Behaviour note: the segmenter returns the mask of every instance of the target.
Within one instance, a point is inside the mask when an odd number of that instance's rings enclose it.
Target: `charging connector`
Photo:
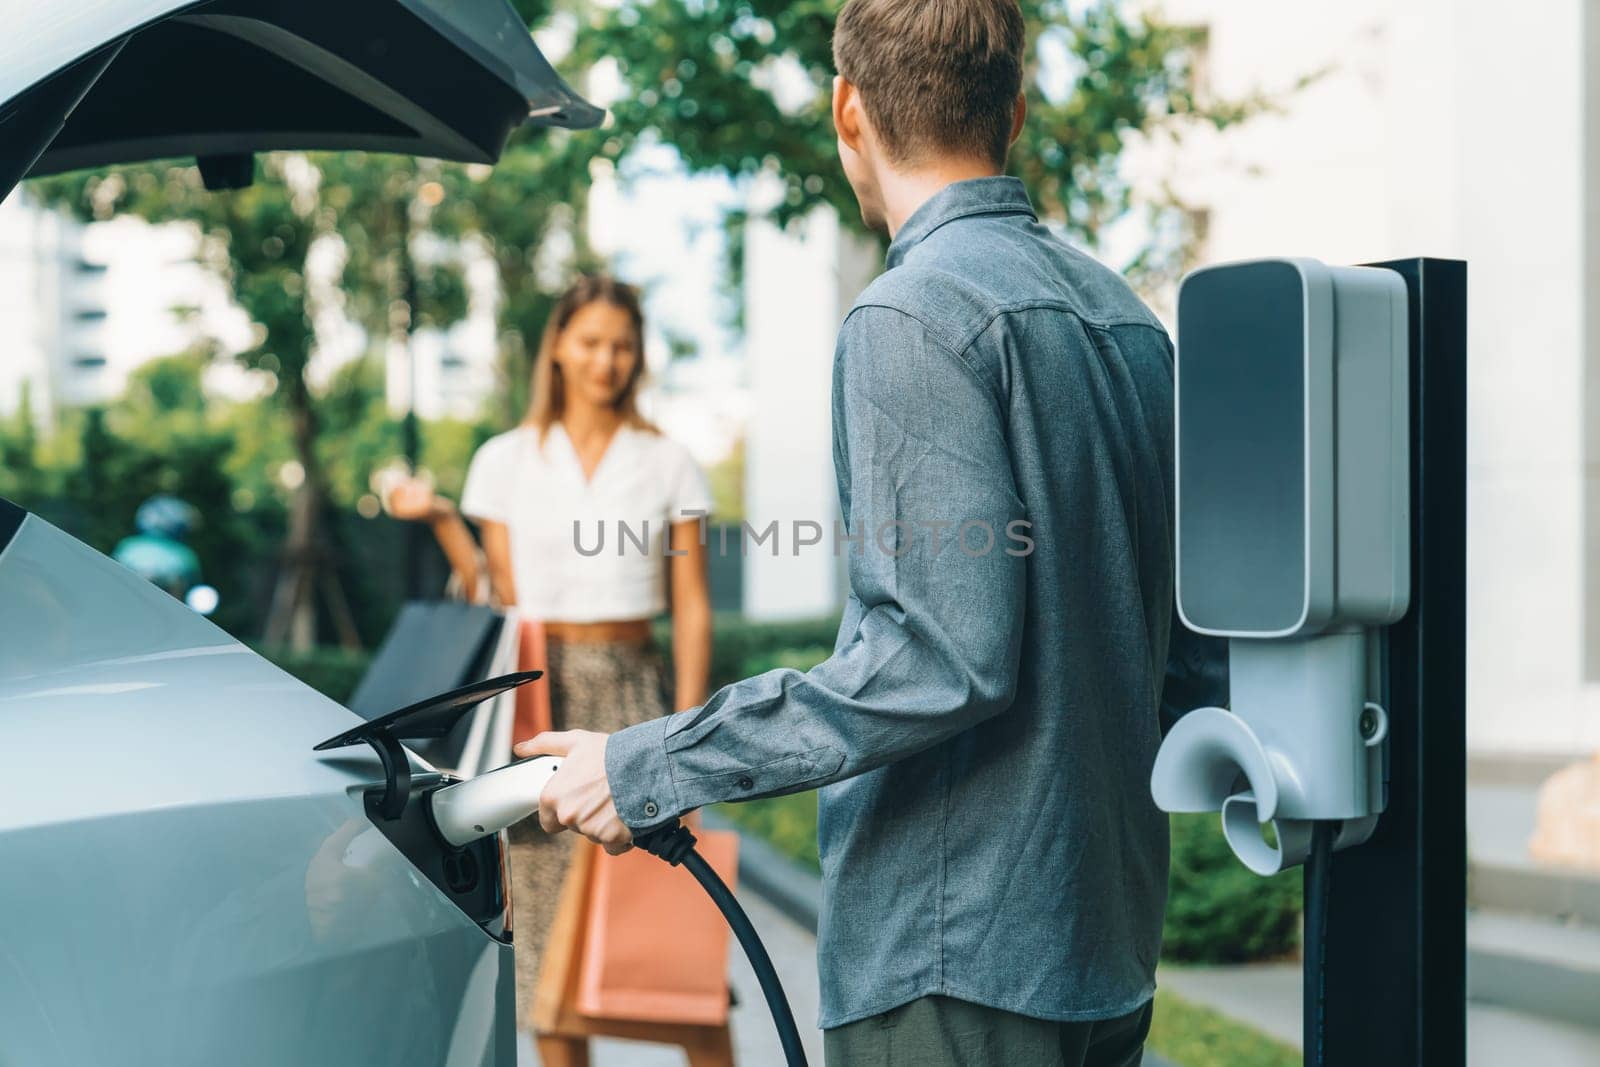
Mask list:
[[[318,752],[366,743],[373,747],[382,761],[385,780],[382,792],[369,795],[368,809],[390,838],[423,822],[408,815],[413,789],[410,759],[401,741],[444,737],[478,703],[541,677],[538,671],[505,675],[450,691],[357,726],[314,746]],[[434,847],[406,852],[417,863],[417,855],[440,856],[434,838],[448,849],[441,861],[446,868],[473,849],[475,843],[537,813],[543,789],[562,764],[557,757],[539,756],[460,781],[444,779],[440,785],[421,791],[426,800],[425,818],[432,831],[421,831]],[[696,838],[676,821],[635,839],[636,845],[671,864],[687,868],[721,911],[751,962],[771,1011],[789,1067],[805,1067],[806,1059],[794,1018],[774,966],[749,919],[730,890],[694,847]],[[447,872],[444,884],[454,890]]]
[[[536,757],[463,781],[449,784],[428,793],[433,827],[443,840],[457,849],[537,813],[541,791],[561,765],[555,757]],[[788,1067],[805,1067],[807,1062],[796,1023],[775,968],[752,923],[729,888],[695,849],[696,839],[688,828],[674,822],[635,838],[634,845],[671,864],[687,868],[715,903],[743,948],[755,972],[777,1028]]]

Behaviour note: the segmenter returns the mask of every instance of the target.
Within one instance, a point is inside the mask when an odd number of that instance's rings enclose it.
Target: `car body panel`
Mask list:
[[[421,867],[463,869],[457,853],[433,854],[431,836],[411,836],[403,854],[367,814],[366,793],[384,780],[378,758],[359,748],[314,754],[311,747],[361,719],[296,681],[142,578],[0,499],[0,747],[7,759],[0,795],[0,1063],[33,1067],[339,1064],[511,1067],[515,1062],[514,967],[504,928],[503,870],[441,885]],[[605,116],[562,82],[504,0],[0,0],[0,198],[22,177],[157,158],[194,157],[209,187],[248,181],[254,152],[359,149],[492,163],[519,125],[592,128]],[[453,902],[474,891],[494,914],[481,925]],[[416,772],[433,770],[410,754]]]
[[[361,794],[383,777],[376,757],[354,749],[313,755],[313,744],[360,721],[354,714],[296,681],[143,579],[37,518],[26,516],[0,554],[0,732],[8,762],[0,814],[0,1062],[51,1067],[88,1064],[413,1064],[494,1067],[515,1063],[511,948],[486,934],[402,856],[364,814]]]
[[[174,14],[197,11],[208,6],[207,0],[74,0],[41,4],[36,0],[0,0],[0,24],[6,25],[6,35],[0,41],[0,103],[7,100],[106,43]],[[492,0],[400,0],[407,7],[462,45],[472,48],[479,61],[496,69],[507,81],[520,87],[535,106],[570,102],[560,80],[540,54],[508,5]]]
[[[572,128],[596,127],[605,115],[570,88],[548,63],[506,0],[344,0],[332,5],[305,0],[55,0],[0,0],[0,18],[8,31],[0,40],[0,196],[18,177],[164,157],[231,157],[271,150],[358,149],[488,163],[497,159],[513,129],[525,123]]]
[[[7,29],[0,49],[0,105],[97,48],[148,23],[194,4],[194,0],[83,0],[77,3],[41,4],[34,0],[0,0],[0,21]]]

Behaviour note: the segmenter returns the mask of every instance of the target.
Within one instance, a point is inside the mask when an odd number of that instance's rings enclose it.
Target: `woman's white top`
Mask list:
[[[707,478],[685,448],[661,434],[625,426],[618,429],[591,478],[585,479],[578,454],[561,424],[555,423],[541,444],[537,428],[522,426],[487,440],[472,457],[462,497],[461,511],[474,519],[503,523],[507,528],[518,611],[523,617],[562,622],[592,622],[650,618],[666,609],[666,551],[672,523],[702,520],[712,509]]]

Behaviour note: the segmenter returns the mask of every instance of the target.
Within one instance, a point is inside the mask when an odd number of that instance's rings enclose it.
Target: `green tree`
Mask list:
[[[456,263],[423,259],[414,253],[419,231],[426,228],[427,204],[419,204],[419,192],[432,180],[427,162],[359,153],[273,154],[260,162],[258,180],[245,189],[220,193],[204,190],[196,167],[181,163],[156,163],[32,182],[31,192],[88,220],[130,212],[154,222],[178,222],[196,228],[203,261],[228,283],[234,299],[255,324],[255,343],[233,358],[273,380],[272,394],[285,419],[297,474],[291,481],[286,540],[281,555],[282,567],[266,626],[265,640],[305,648],[315,642],[319,593],[346,646],[359,643],[325,534],[328,499],[327,474],[319,448],[320,412],[307,372],[315,353],[314,301],[326,299],[362,326],[375,344],[394,339],[406,344],[415,325],[446,325],[465,312],[465,290]],[[309,256],[323,240],[334,242],[342,267],[329,292],[313,295]]]
[[[32,401],[31,382],[23,381],[17,410],[7,419],[0,419],[0,496],[22,500],[38,489],[39,477],[37,427]]]
[[[610,105],[614,121],[597,147],[598,156],[619,163],[639,144],[670,143],[692,172],[720,172],[738,180],[773,174],[785,191],[773,214],[782,224],[829,203],[847,224],[860,227],[858,211],[837,162],[830,110],[832,29],[843,0],[626,0],[618,6],[593,6],[568,63],[582,70],[606,59],[615,63],[624,84],[623,96]],[[1192,241],[1171,194],[1141,205],[1117,167],[1129,137],[1161,133],[1176,137],[1197,124],[1222,129],[1267,108],[1264,96],[1233,100],[1206,99],[1196,81],[1196,60],[1204,31],[1170,25],[1115,0],[1022,0],[1030,46],[1025,88],[1030,116],[1010,158],[1010,171],[1024,181],[1041,215],[1093,247],[1111,224],[1136,209],[1177,219],[1180,226],[1151,227],[1152,237],[1129,268],[1152,281],[1182,268],[1184,250]]]
[[[255,343],[237,357],[243,364],[272,376],[303,476],[294,488],[277,624],[308,645],[315,636],[306,570],[325,572],[320,531],[325,500],[323,480],[316,454],[317,414],[305,372],[311,358],[314,333],[307,303],[307,257],[318,234],[317,176],[301,156],[270,156],[262,164],[260,179],[246,189],[216,194],[205,190],[194,166],[161,163],[47,179],[32,184],[33,193],[91,220],[128,212],[156,222],[182,222],[197,230],[203,260],[229,283],[235,300],[255,324]]]
[[[329,474],[323,404],[308,378],[320,313],[339,310],[362,326],[372,348],[407,342],[417,326],[450,324],[464,313],[463,252],[481,248],[497,269],[503,380],[495,395],[494,423],[513,422],[526,405],[529,360],[562,279],[541,268],[556,234],[571,264],[594,265],[580,226],[593,160],[623,163],[638,145],[670,144],[690,171],[722,173],[739,183],[772,174],[785,192],[772,214],[784,224],[825,203],[852,226],[860,223],[838,166],[828,104],[831,29],[842,0],[625,0],[613,6],[565,0],[514,0],[529,26],[575,26],[575,46],[558,66],[577,85],[597,62],[614,62],[622,83],[605,130],[574,133],[519,130],[494,169],[357,153],[273,154],[261,159],[255,184],[238,192],[208,193],[188,161],[149,164],[32,182],[33,193],[88,220],[124,213],[192,226],[203,256],[256,326],[254,343],[236,358],[273,381],[269,402],[229,414],[236,445],[222,459],[244,511],[285,491],[275,478],[291,458],[302,475],[289,492],[279,591],[267,638],[308,645],[315,636],[314,588],[324,586],[334,620],[347,619],[325,535],[330,495],[348,501],[392,437],[374,437],[372,452],[341,459],[349,467]],[[1108,225],[1135,209],[1159,211],[1171,204],[1139,204],[1117,170],[1128,137],[1240,122],[1265,106],[1264,100],[1208,101],[1195,88],[1196,33],[1127,11],[1114,0],[1022,0],[1032,43],[1028,72],[1029,122],[1010,160],[1043,214],[1077,238],[1094,244]],[[1133,269],[1151,276],[1180,267],[1186,235],[1181,228],[1159,227]],[[5,433],[6,484],[34,476],[31,429]],[[311,255],[323,246],[336,248],[340,271],[332,287],[316,286]],[[380,408],[345,397],[340,429],[372,428]],[[482,437],[474,431],[453,433],[444,450],[453,471],[462,441]],[[345,382],[350,389],[378,390],[370,368]],[[738,249],[742,214],[732,217],[730,248]],[[145,384],[158,393],[177,384],[153,379]]]
[[[581,220],[586,209],[590,159],[601,136],[594,132],[543,131],[527,128],[515,133],[495,168],[447,167],[441,175],[446,192],[440,209],[449,230],[482,248],[494,262],[498,284],[499,380],[490,417],[498,426],[517,422],[528,407],[532,357],[546,322],[566,279],[540,271],[540,258],[554,237],[571,250],[567,268],[592,269],[601,265],[585,241]]]

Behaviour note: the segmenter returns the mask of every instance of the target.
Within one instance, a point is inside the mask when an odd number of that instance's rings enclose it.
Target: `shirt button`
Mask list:
[[[753,788],[753,781],[751,777],[747,775],[741,775],[738,779],[736,784],[739,789],[748,791]]]
[[[657,804],[653,801],[647,800],[643,806],[643,813],[648,818],[652,818],[658,815],[659,809]]]

